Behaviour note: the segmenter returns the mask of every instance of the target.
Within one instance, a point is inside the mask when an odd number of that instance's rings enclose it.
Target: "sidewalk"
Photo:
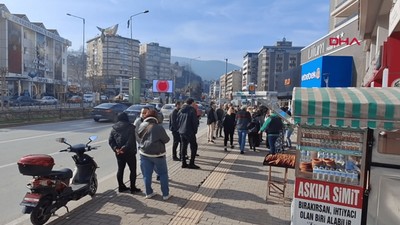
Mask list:
[[[280,197],[268,196],[266,202],[268,167],[262,164],[264,158],[267,153],[265,147],[260,147],[261,152],[246,151],[243,155],[239,154],[237,143],[234,149],[228,152],[223,151],[223,138],[218,138],[215,144],[209,144],[205,134],[198,137],[199,151],[200,156],[196,158],[196,164],[200,166],[201,170],[181,169],[180,162],[176,162],[168,158],[170,181],[170,193],[174,196],[166,202],[162,200],[159,182],[153,179],[153,189],[159,194],[151,199],[144,199],[144,194],[118,193],[116,189],[97,194],[95,198],[78,207],[67,214],[56,219],[49,223],[53,225],[74,224],[105,224],[109,225],[130,224],[202,224],[206,225],[219,224],[252,224],[273,225],[290,224],[290,205],[293,194],[294,169],[289,169],[288,180],[285,196],[285,201]],[[278,178],[283,177],[284,168],[274,168],[272,175]],[[141,174],[137,182],[139,187],[144,190]]]

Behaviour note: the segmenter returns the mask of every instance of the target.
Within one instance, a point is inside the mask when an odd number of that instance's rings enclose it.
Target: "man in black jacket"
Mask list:
[[[181,150],[182,147],[180,135],[178,131],[179,126],[178,125],[178,113],[181,107],[181,102],[179,101],[178,100],[175,104],[175,108],[171,114],[170,113],[169,124],[169,128],[172,133],[173,137],[172,155],[174,161],[180,161],[182,157]],[[179,156],[178,158],[177,151],[178,145],[180,145]]]
[[[181,157],[182,163],[182,168],[199,169],[201,168],[195,164],[195,159],[197,152],[198,147],[196,139],[196,135],[198,130],[199,122],[196,111],[192,105],[194,101],[192,98],[187,98],[186,102],[178,113],[178,131],[180,135],[181,139],[182,146],[181,151],[182,159]],[[190,144],[191,153],[189,166],[187,163],[186,159],[188,144]]]
[[[118,122],[112,126],[112,129],[109,138],[109,144],[114,152],[117,159],[118,168],[117,175],[117,179],[119,188],[119,192],[122,192],[130,190],[132,194],[138,192],[142,191],[136,187],[136,175],[137,177],[136,169],[137,165],[136,156],[137,151],[135,133],[135,128],[129,121],[129,119],[126,113],[122,113],[118,115]],[[130,189],[126,187],[123,181],[124,170],[127,163],[130,170]]]

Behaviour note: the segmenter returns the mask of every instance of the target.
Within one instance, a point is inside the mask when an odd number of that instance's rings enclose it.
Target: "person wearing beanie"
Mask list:
[[[119,192],[124,192],[130,190],[132,194],[142,191],[136,187],[136,179],[137,173],[136,169],[137,165],[136,160],[136,155],[137,151],[136,147],[135,128],[129,121],[129,119],[126,113],[122,113],[117,116],[118,121],[112,127],[111,132],[109,136],[109,144],[111,148],[114,152],[116,157],[118,166],[117,175],[118,188]],[[128,165],[130,172],[130,188],[127,187],[123,181],[125,166]]]

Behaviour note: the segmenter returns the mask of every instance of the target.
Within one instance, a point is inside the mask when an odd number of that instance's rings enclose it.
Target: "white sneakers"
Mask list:
[[[145,199],[149,199],[155,196],[157,194],[154,192],[150,194],[145,196]]]
[[[165,201],[171,198],[173,196],[171,195],[166,195],[168,196],[163,196],[163,200]]]
[[[150,194],[145,196],[145,199],[149,199],[154,197],[156,194],[155,192],[154,192]],[[163,200],[165,201],[171,198],[173,196],[171,195],[166,195],[168,196],[163,196]]]

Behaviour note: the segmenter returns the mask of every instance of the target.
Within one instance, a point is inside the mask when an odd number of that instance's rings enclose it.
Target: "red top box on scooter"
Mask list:
[[[20,173],[24,175],[37,176],[46,175],[50,173],[54,165],[54,160],[51,156],[43,154],[30,154],[32,155],[28,155],[24,156],[17,162]]]

